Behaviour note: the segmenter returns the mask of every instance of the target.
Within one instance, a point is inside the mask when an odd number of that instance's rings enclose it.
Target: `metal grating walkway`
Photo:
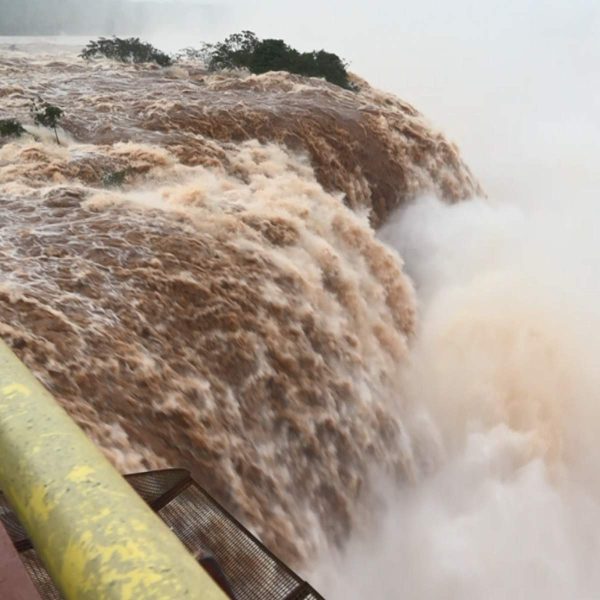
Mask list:
[[[235,600],[325,600],[315,590],[268,550],[265,546],[192,480],[188,471],[180,468],[127,475],[126,480],[146,502],[163,520],[224,590]],[[0,519],[7,530],[30,576],[44,600],[63,600],[41,563],[24,530],[0,493]]]

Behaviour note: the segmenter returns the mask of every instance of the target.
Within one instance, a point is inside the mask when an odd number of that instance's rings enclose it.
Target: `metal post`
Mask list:
[[[205,571],[201,568],[176,537],[137,495],[66,413],[5,344],[0,339],[0,486],[26,529],[49,573],[67,600],[225,600],[225,596]]]

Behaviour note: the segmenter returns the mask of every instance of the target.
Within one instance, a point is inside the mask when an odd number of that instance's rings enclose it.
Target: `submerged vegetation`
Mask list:
[[[27,132],[23,127],[20,122],[15,119],[12,118],[8,119],[0,119],[0,137],[19,137]]]
[[[312,77],[322,77],[334,84],[347,89],[352,89],[347,70],[347,64],[338,55],[324,51],[301,52],[287,45],[282,39],[259,39],[252,31],[245,31],[231,35],[223,41],[215,44],[204,44],[203,49],[204,59],[209,70],[213,71],[234,68],[247,68],[251,73],[259,74],[271,71],[282,71]]]
[[[102,182],[105,187],[119,187],[125,184],[127,178],[131,172],[131,168],[125,168],[125,169],[114,171],[108,173],[103,177]]]
[[[54,131],[57,144],[60,144],[57,131],[58,123],[63,113],[63,109],[45,102],[38,98],[32,102],[30,109],[35,124],[55,130]],[[0,119],[0,137],[20,137],[24,134],[31,135],[34,139],[38,140],[39,138],[31,132],[27,131],[19,121],[13,118]]]
[[[58,123],[63,114],[64,111],[60,108],[38,99],[32,103],[31,112],[34,118],[34,122],[38,125],[52,129],[54,131],[57,144],[60,144],[57,131]]]
[[[143,42],[138,38],[123,38],[113,37],[111,38],[100,38],[95,41],[90,41],[80,54],[81,57],[88,60],[93,58],[104,57],[126,63],[155,63],[161,66],[168,66],[172,64],[172,60],[170,56],[159,50],[147,42]]]

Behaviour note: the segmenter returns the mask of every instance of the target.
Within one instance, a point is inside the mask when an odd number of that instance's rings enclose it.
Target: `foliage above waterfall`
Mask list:
[[[204,57],[208,67],[212,71],[233,68],[246,68],[253,73],[259,74],[271,71],[285,71],[311,77],[322,77],[332,83],[347,89],[352,89],[346,68],[347,63],[335,54],[323,50],[308,52],[301,52],[287,45],[282,39],[260,39],[250,30],[228,36],[224,41],[213,44],[205,44],[203,48]]]
[[[114,36],[111,38],[104,38],[102,37],[95,41],[90,41],[80,54],[81,57],[88,60],[93,58],[104,57],[126,63],[146,63],[153,62],[161,66],[167,66],[172,64],[172,59],[166,54],[157,49],[147,42],[143,42],[138,38],[119,38]]]

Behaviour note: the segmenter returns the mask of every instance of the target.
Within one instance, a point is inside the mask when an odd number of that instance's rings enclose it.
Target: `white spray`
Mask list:
[[[426,197],[398,215],[383,230],[380,236],[404,256],[420,297],[421,325],[406,378],[411,405],[430,423],[439,444],[438,462],[414,484],[400,490],[381,484],[387,507],[376,532],[354,539],[343,555],[322,563],[316,576],[328,598],[596,598],[600,596],[600,448],[598,437],[600,422],[600,313],[597,302],[600,285],[600,263],[595,236],[595,205],[584,200],[560,207],[546,206],[538,211],[478,200],[451,206]]]

